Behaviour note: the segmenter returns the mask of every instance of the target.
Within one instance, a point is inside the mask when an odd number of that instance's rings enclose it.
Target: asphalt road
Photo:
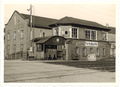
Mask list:
[[[51,83],[58,82],[115,82],[115,72],[102,71],[90,69],[84,68],[79,68],[70,66],[55,64],[46,63],[42,61],[30,61],[14,60],[5,60],[5,69],[4,73],[5,71],[4,78],[5,82],[43,82],[41,83],[46,82],[50,83],[53,82]]]

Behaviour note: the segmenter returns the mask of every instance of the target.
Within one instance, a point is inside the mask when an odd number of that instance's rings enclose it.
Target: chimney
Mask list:
[[[106,23],[106,27],[109,27],[109,25],[110,24]]]

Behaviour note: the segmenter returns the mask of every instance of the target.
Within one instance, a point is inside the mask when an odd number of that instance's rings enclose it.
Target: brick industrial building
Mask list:
[[[79,19],[71,17],[67,17],[67,16],[58,20],[56,19],[47,18],[43,17],[36,16],[32,16],[32,30],[34,31],[30,31],[30,15],[24,14],[22,14],[16,11],[15,10],[13,14],[11,17],[8,22],[5,26],[5,41],[4,39],[5,46],[5,50],[4,48],[5,54],[5,59],[17,59],[21,58],[25,59],[29,58],[29,52],[30,50],[33,54],[33,58],[36,59],[44,59],[49,60],[47,59],[55,60],[53,59],[68,60],[74,60],[72,59],[82,60],[95,61],[104,58],[115,57],[115,28],[111,27],[104,26],[95,22]]]

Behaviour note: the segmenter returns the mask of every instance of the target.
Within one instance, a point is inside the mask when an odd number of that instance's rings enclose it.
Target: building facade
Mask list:
[[[34,59],[39,59],[54,60],[58,59],[63,60],[81,60],[94,61],[99,60],[104,58],[108,58],[112,55],[116,55],[110,53],[114,51],[112,51],[111,44],[115,43],[115,41],[110,41],[112,35],[110,35],[111,28],[109,27],[104,26],[95,22],[88,21],[70,17],[66,17],[62,18],[59,20],[48,18],[36,16],[33,16],[32,19],[33,20],[32,27],[33,32],[30,31],[30,25],[29,20],[30,16],[25,14],[22,14],[16,11],[15,11],[7,24],[6,23],[5,30],[5,58],[8,59],[14,59],[23,58],[25,59],[29,57],[30,46],[32,49],[31,51]],[[31,44],[32,42],[32,46]]]
[[[115,40],[116,42],[115,32],[115,28],[114,27],[110,27],[111,29],[108,34],[108,40],[111,46],[110,47],[110,56],[115,58],[116,57],[115,54],[116,56],[115,48],[116,50],[116,45]]]
[[[5,41],[4,39],[5,47],[4,45],[5,57],[7,59],[15,59],[22,58],[27,56],[27,52],[31,45],[31,42],[32,38],[31,38],[33,34],[30,31],[29,16],[29,15],[22,14],[16,11],[15,11],[11,17],[8,22],[5,26],[5,31],[4,29],[5,35]],[[51,28],[48,27],[47,24],[52,23],[57,20],[53,19],[45,18],[34,16],[33,15],[34,20],[33,21],[32,29],[34,29],[34,38],[41,37],[52,36],[52,32]],[[40,22],[42,24],[39,24],[39,20]],[[46,23],[46,24],[44,23],[45,21]]]

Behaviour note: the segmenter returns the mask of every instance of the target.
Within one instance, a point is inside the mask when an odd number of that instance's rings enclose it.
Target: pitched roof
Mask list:
[[[63,18],[62,18],[56,22],[56,23],[51,25],[51,26],[57,24],[75,24],[85,26],[94,27],[98,28],[109,29],[107,27],[95,22],[85,20],[71,17],[67,17],[67,16]]]
[[[60,20],[49,18],[37,16],[34,16],[33,14],[32,19],[33,21],[32,26],[34,27],[36,27],[40,28],[38,27],[44,28],[51,29],[51,26],[58,24],[71,24],[83,26],[93,27],[94,28],[107,29],[107,30],[112,28],[107,27],[95,22],[85,20],[71,17],[67,17],[67,16],[63,18],[60,19]],[[14,13],[16,12],[24,19],[29,19],[30,17],[30,15],[21,13],[17,12],[19,11],[14,11],[14,12],[9,20],[7,24],[8,24]],[[29,24],[30,26],[30,23]]]
[[[32,19],[33,21],[32,26],[35,27],[39,27],[51,29],[51,27],[49,25],[54,23],[58,20],[56,19],[49,18],[37,16],[35,16],[33,14]],[[19,13],[19,12],[15,10],[12,15],[8,21],[5,25],[7,25],[15,13],[19,14],[23,19],[29,19],[30,17],[31,16],[27,14]],[[30,23],[29,24],[30,26]]]
[[[46,28],[50,29],[51,27],[49,25],[54,23],[58,20],[56,19],[49,18],[37,16],[35,16],[33,14],[32,19],[32,26],[35,27],[39,27]],[[24,14],[20,13],[21,17],[25,19],[29,19],[30,17],[30,15],[26,14]],[[29,24],[30,26],[30,23]]]

